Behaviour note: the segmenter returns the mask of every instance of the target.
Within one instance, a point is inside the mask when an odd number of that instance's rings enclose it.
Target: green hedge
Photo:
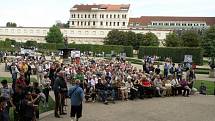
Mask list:
[[[118,53],[125,52],[128,57],[133,57],[133,47],[129,46],[124,46],[118,45],[120,46],[112,45],[99,45],[83,44],[69,44],[68,47],[71,48],[75,48],[81,51],[82,52],[91,51],[95,53],[100,53],[104,52],[110,54],[112,50],[113,51],[118,54]],[[38,45],[38,49],[41,50],[45,51],[49,50],[47,51],[52,51],[57,50],[61,48],[64,48],[64,44],[60,43],[61,44],[47,43],[39,43]]]
[[[182,47],[178,48],[180,47],[157,47],[141,46],[139,49],[138,58],[143,58],[145,56],[151,56],[155,55],[161,57],[162,61],[163,60],[167,57],[171,57],[173,61],[174,62],[179,63],[183,62],[184,58],[184,55],[193,55],[193,62],[196,64],[202,65],[203,63],[203,50],[200,48],[196,48]]]
[[[91,51],[98,54],[99,53],[105,52],[106,54],[110,54],[112,50],[113,51],[118,54],[122,52],[125,52],[128,58],[129,57],[133,57],[133,47],[131,46],[112,45],[100,45],[82,44],[68,44],[69,48],[75,48],[81,51],[82,52]],[[36,46],[37,44],[38,51],[44,53],[48,53],[52,51],[56,51],[61,48],[64,48],[64,44],[62,43],[37,43]],[[0,50],[5,51],[15,51],[16,49],[11,47],[11,43],[6,41],[0,41]],[[20,45],[24,45],[24,43],[19,43]]]

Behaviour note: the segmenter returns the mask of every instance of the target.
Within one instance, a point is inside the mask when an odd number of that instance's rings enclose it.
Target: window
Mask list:
[[[74,21],[72,21],[71,24],[74,25]]]
[[[119,22],[117,22],[117,26],[119,26]]]
[[[43,34],[46,34],[46,30],[43,30]],[[25,30],[24,31],[25,33]]]
[[[88,18],[90,18],[90,14],[89,13]]]
[[[112,18],[112,15],[110,15],[110,18]]]
[[[93,31],[92,34],[95,35],[96,35],[96,31]]]
[[[199,26],[199,24],[194,24],[194,26]]]
[[[81,18],[83,18],[83,15],[81,13]]]
[[[175,23],[170,23],[170,26],[175,26]]]
[[[200,26],[205,26],[205,24],[200,24]]]
[[[159,26],[163,26],[163,23],[159,23]]]
[[[112,22],[110,22],[110,26],[112,26]]]
[[[116,18],[116,15],[114,13],[114,18]]]
[[[103,22],[101,20],[100,25],[103,26]]]
[[[186,23],[182,23],[182,26],[186,26]]]
[[[106,18],[108,18],[108,14],[107,13]]]
[[[120,15],[118,13],[118,18],[120,18]]]
[[[90,26],[90,20],[88,23],[88,26]]]
[[[83,22],[81,22],[81,26],[83,26]]]
[[[93,26],[95,26],[95,21],[93,21]]]
[[[124,18],[124,15],[122,15],[122,18]]]
[[[87,18],[87,15],[85,13],[85,18]]]
[[[88,35],[88,31],[85,31],[85,35]]]
[[[152,23],[152,25],[156,26],[158,24],[156,23]]]
[[[85,27],[87,24],[86,20],[84,23]]]
[[[122,26],[125,26],[125,22],[124,21]]]
[[[97,14],[95,14],[95,18],[97,18]]]
[[[78,27],[79,25],[79,20],[77,23]]]
[[[190,24],[189,22],[188,26],[192,26],[191,22]]]
[[[78,18],[81,16],[78,14],[77,17]]]
[[[114,22],[113,25],[114,27],[116,24],[116,22]]]
[[[100,35],[104,35],[104,31],[100,31]]]
[[[127,18],[127,15],[125,13],[124,17]]]
[[[169,26],[169,23],[166,23],[163,25],[168,26]]]
[[[71,34],[74,34],[74,31],[70,31]]]
[[[73,17],[75,18],[75,13]]]
[[[108,26],[108,22],[106,22],[106,26]]]
[[[176,23],[176,26],[180,26],[181,24],[180,23]]]

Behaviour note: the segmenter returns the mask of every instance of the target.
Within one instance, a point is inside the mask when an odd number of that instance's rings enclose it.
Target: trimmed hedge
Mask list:
[[[106,52],[104,53],[109,54],[113,51],[117,54],[124,52],[126,53],[127,57],[133,57],[133,47],[131,46],[113,45],[100,45],[82,44],[69,44],[68,47],[71,48],[75,48],[81,51],[82,52],[91,51],[98,54],[99,53]],[[38,51],[44,53],[48,53],[52,51],[58,51],[58,49],[63,48],[64,48],[64,44],[62,43],[37,43],[36,46],[37,44]],[[11,43],[6,41],[0,41],[0,50],[5,51],[16,51],[16,49],[12,47],[11,48]],[[20,45],[24,45],[24,43],[19,43]]]
[[[75,48],[81,51],[82,52],[91,51],[95,53],[101,53],[103,52],[110,54],[112,50],[113,51],[118,54],[118,53],[125,52],[128,58],[129,57],[133,57],[133,47],[131,46],[112,45],[99,45],[83,44],[69,44],[68,47],[71,48]],[[48,51],[46,50],[55,51],[61,48],[64,48],[64,44],[62,43],[57,44],[53,43],[38,43],[38,49],[41,50]]]
[[[180,47],[159,47],[141,46],[139,49],[138,58],[143,58],[145,56],[151,56],[155,55],[160,57],[162,59],[160,60],[164,60],[167,57],[172,57],[170,58],[174,61],[172,62],[180,63],[184,61],[184,55],[192,55],[193,57],[193,61],[195,64],[202,65],[203,63],[203,50],[200,48],[196,48],[182,47],[178,48]]]

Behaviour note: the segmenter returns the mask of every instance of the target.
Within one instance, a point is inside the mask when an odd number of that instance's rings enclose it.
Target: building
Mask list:
[[[197,29],[203,29],[207,28],[212,25],[215,25],[215,17],[184,17],[166,16],[143,16],[139,18],[131,18],[129,19],[129,23],[128,27],[131,29],[154,29],[152,28],[161,29]]]
[[[112,5],[110,4],[90,5],[86,5],[80,4],[82,5],[75,5],[70,9],[69,28],[62,28],[61,31],[63,35],[68,37],[68,43],[85,44],[103,44],[104,38],[107,36],[108,32],[114,29],[118,29],[122,31],[132,31],[136,33],[140,33],[144,34],[148,32],[152,32],[157,36],[159,40],[163,40],[167,37],[165,36],[175,29],[189,29],[194,28],[203,29],[215,24],[215,17],[176,17],[154,16],[143,16],[139,18],[130,18],[128,13],[130,6],[129,4]],[[19,42],[24,42],[29,40],[33,41],[37,41],[39,43],[45,43],[45,37],[49,31],[49,27],[0,27],[0,40],[5,40],[6,38],[13,39]]]
[[[129,4],[123,5],[125,4],[117,5],[111,5],[102,4],[98,5],[76,5],[71,8],[70,13],[70,28],[106,28],[123,29],[127,29],[128,24],[129,20],[129,16],[128,13],[130,5]]]

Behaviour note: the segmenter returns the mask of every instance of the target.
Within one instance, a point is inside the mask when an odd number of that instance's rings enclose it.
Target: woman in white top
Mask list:
[[[172,94],[173,96],[177,96],[178,95],[178,91],[179,91],[181,86],[180,85],[178,79],[174,76],[175,77],[171,78],[171,83],[170,81],[172,89]]]

